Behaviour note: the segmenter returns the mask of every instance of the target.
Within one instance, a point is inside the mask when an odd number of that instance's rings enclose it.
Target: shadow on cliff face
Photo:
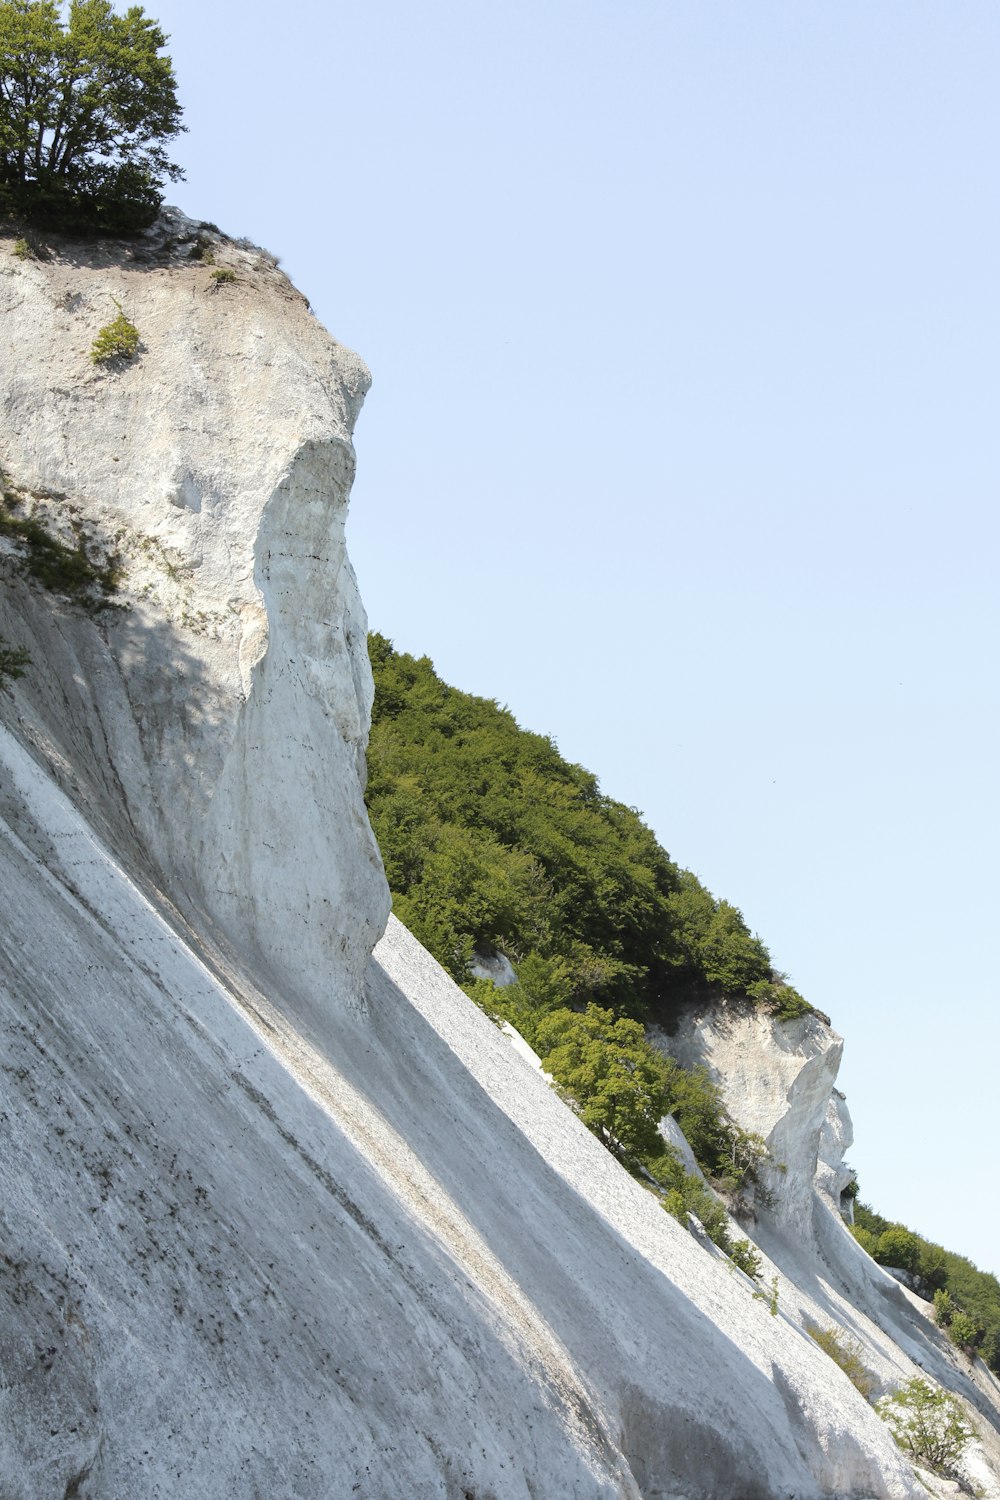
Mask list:
[[[0,713],[75,804],[130,872],[169,890],[170,883],[158,854],[169,842],[168,828],[181,809],[166,804],[157,776],[170,759],[210,741],[220,722],[218,695],[209,684],[204,665],[182,633],[168,621],[118,603],[98,613],[85,609],[34,582],[8,557],[0,565],[0,634],[29,653],[30,661],[13,694],[0,694]],[[204,771],[190,762],[190,788],[193,796]]]

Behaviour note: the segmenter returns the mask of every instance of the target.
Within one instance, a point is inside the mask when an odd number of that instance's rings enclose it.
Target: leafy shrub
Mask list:
[[[747,986],[747,995],[780,1020],[789,1021],[814,1012],[812,1007],[791,984],[770,979],[757,979]]]
[[[970,1314],[962,1310],[955,1310],[952,1314],[948,1329],[950,1338],[956,1347],[971,1355],[982,1339],[984,1331]]]
[[[810,1336],[844,1372],[867,1401],[871,1399],[877,1383],[873,1375],[864,1364],[862,1347],[856,1339],[834,1328],[825,1329],[810,1322],[805,1327]]]
[[[727,1254],[732,1254],[732,1245],[728,1232],[728,1217],[724,1206],[703,1180],[694,1174],[682,1173],[679,1183],[668,1191],[663,1200],[663,1208],[687,1228],[688,1216],[692,1215],[699,1221],[708,1237]]]
[[[33,258],[33,252],[31,246],[26,238],[21,237],[15,240],[12,247],[12,252],[14,256],[20,259],[29,259]]]
[[[869,1255],[875,1258],[878,1244],[878,1236],[859,1223],[855,1223],[849,1226],[851,1233],[856,1240]]]
[[[730,1241],[728,1252],[730,1258],[737,1267],[753,1280],[759,1279],[762,1268],[761,1257],[748,1239],[739,1239]]]
[[[211,278],[217,288],[221,285],[235,283],[237,279],[236,273],[231,268],[225,267],[218,267],[211,272]]]
[[[9,691],[11,682],[24,676],[26,668],[30,663],[30,654],[23,648],[11,647],[3,636],[0,636],[0,691]]]
[[[90,357],[93,364],[109,363],[118,358],[129,360],[134,358],[139,349],[140,337],[138,329],[126,316],[120,305],[116,302],[118,309],[117,317],[101,329],[91,348]]]
[[[967,1444],[977,1435],[957,1399],[917,1376],[892,1394],[875,1403],[875,1409],[889,1427],[897,1444],[924,1465],[944,1475],[954,1474]]]
[[[921,1251],[919,1241],[916,1235],[901,1226],[891,1226],[878,1237],[876,1258],[880,1264],[904,1270],[915,1275],[919,1273]]]
[[[935,1322],[941,1327],[949,1327],[956,1309],[950,1294],[944,1289],[939,1289],[934,1292],[933,1305]]]
[[[672,1071],[669,1062],[647,1044],[641,1023],[624,1018],[615,1018],[611,1012],[590,1003],[582,1016],[562,1008],[543,1017],[537,1025],[534,1044],[544,1067],[576,1100],[582,1119],[614,1149],[632,1156],[656,1151],[659,1144],[658,1124],[670,1108]]]

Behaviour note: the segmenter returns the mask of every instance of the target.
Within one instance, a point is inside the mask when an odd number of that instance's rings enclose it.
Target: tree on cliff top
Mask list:
[[[57,0],[0,0],[0,210],[57,228],[102,233],[132,232],[152,223],[160,206],[163,181],[179,179],[182,169],[169,161],[163,145],[183,130],[171,60],[161,54],[167,38],[138,5],[116,15],[109,0],[72,0],[64,22]]]

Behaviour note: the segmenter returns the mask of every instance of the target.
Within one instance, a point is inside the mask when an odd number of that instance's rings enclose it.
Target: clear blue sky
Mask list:
[[[1000,14],[994,0],[727,0],[363,3],[149,0],[169,34],[190,132],[176,148],[189,177],[169,195],[183,207],[274,250],[332,332],[367,358],[375,378],[356,436],[360,467],[348,537],[372,624],[463,688],[496,698],[598,775],[606,792],[640,808],[673,856],[738,905],[806,996],[830,1014],[848,1044],[841,1078],[855,1122],[862,1196],[883,1212],[1000,1272],[995,1093],[998,1055],[997,523],[1000,306],[997,289]]]

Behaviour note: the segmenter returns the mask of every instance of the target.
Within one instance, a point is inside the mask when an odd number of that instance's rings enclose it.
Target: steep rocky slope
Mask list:
[[[216,257],[238,280],[217,286],[195,252],[204,231],[173,214],[140,247],[62,248],[46,260],[18,261],[2,246],[4,424],[0,459],[20,506],[69,539],[82,527],[92,556],[120,555],[120,609],[95,614],[41,587],[15,534],[1,539],[0,635],[31,653],[29,672],[0,703],[0,898],[8,919],[0,965],[3,1040],[0,1379],[0,1493],[5,1500],[266,1497],[716,1497],[915,1496],[926,1492],[871,1409],[798,1325],[810,1307],[856,1319],[886,1379],[903,1377],[932,1348],[955,1377],[939,1335],[860,1253],[810,1182],[833,1076],[829,1046],[802,1033],[761,1090],[756,1128],[778,1131],[782,1090],[803,1104],[784,1136],[788,1209],[757,1229],[782,1281],[776,1316],[737,1270],[664,1214],[397,922],[386,924],[387,894],[360,797],[369,693],[362,611],[342,542],[355,416],[368,382],[361,362],[331,341],[267,257],[214,235]],[[139,360],[115,369],[92,366],[87,350],[118,300],[141,330]],[[703,1017],[690,1046],[710,1047],[713,1019]],[[836,1189],[836,1141],[825,1154]]]

